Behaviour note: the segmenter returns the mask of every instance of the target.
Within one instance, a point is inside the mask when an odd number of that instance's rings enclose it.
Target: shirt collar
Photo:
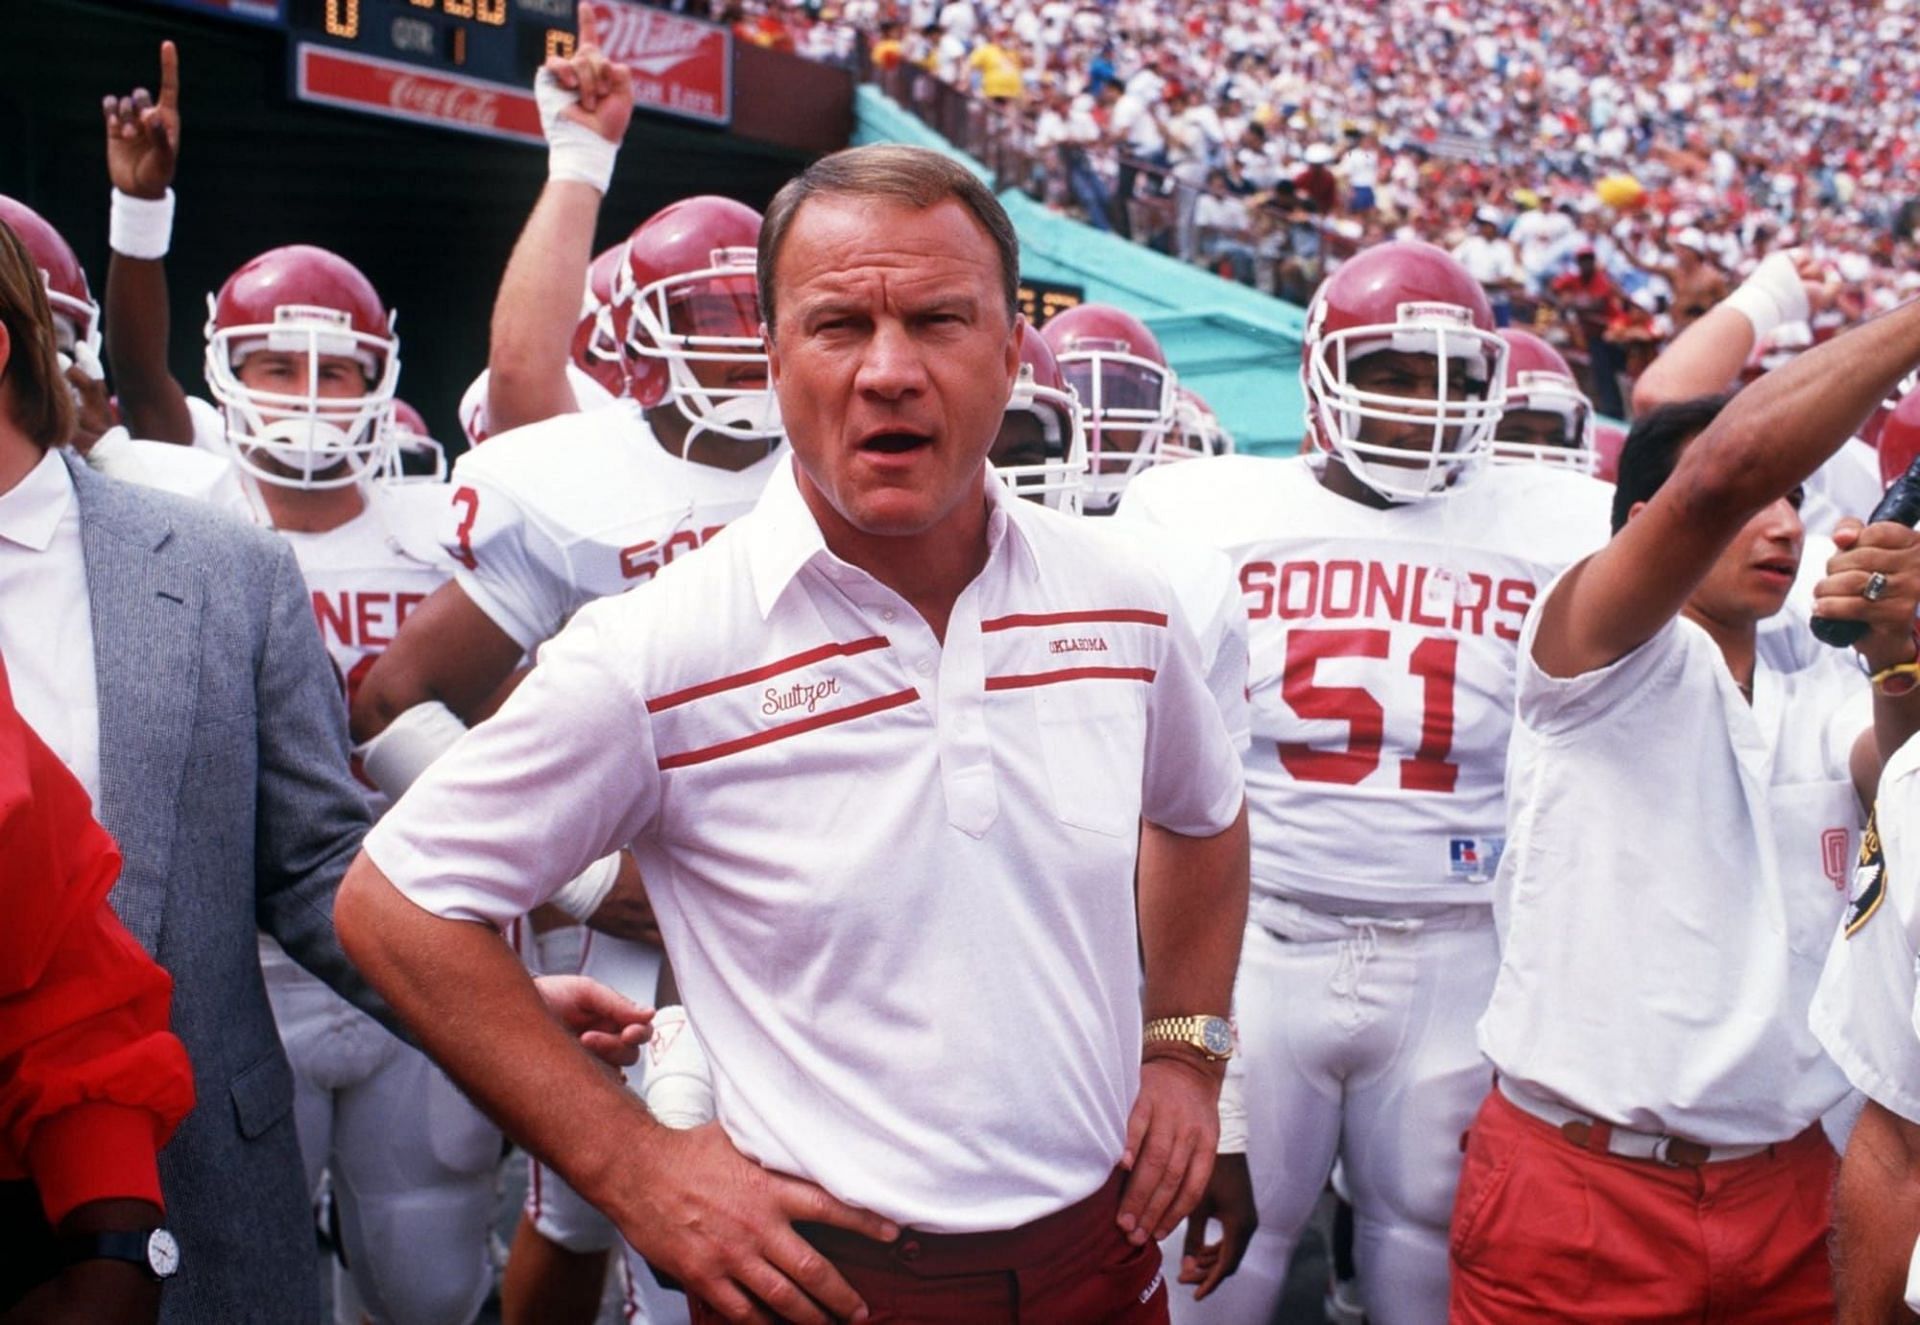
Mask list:
[[[799,491],[794,469],[798,462],[795,457],[772,474],[744,530],[749,537],[748,562],[757,605],[763,620],[769,617],[782,594],[804,567],[818,559],[845,566],[827,547],[815,517]],[[1032,560],[1025,533],[1020,529],[1021,503],[1003,484],[984,472],[982,478],[989,504],[987,535],[989,561],[1000,554],[1003,544]]]
[[[55,448],[49,448],[34,468],[9,491],[0,495],[0,542],[9,542],[36,552],[44,552],[51,545],[60,524],[74,498],[73,480]]]

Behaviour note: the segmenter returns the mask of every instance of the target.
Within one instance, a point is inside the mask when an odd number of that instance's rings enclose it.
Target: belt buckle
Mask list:
[[[1653,1149],[1653,1157],[1662,1165],[1672,1168],[1696,1168],[1701,1167],[1711,1160],[1712,1152],[1711,1148],[1668,1135],[1662,1135],[1656,1139]],[[1681,1158],[1673,1156],[1672,1147],[1681,1144],[1689,1144],[1703,1153],[1700,1159]]]

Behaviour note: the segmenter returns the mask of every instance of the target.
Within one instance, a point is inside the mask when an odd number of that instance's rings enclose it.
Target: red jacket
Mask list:
[[[144,952],[111,911],[105,898],[119,875],[120,853],[93,817],[86,791],[18,715],[0,664],[0,915],[7,917],[0,927],[0,1180],[32,1179],[52,1225],[81,1203],[127,1197],[162,1204],[155,1156],[194,1103],[192,1076],[183,1044],[167,1030],[172,979]]]

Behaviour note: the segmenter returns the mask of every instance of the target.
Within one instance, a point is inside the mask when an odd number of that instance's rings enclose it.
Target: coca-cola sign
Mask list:
[[[343,107],[400,119],[535,144],[544,144],[537,107],[529,91],[302,42],[296,50],[296,95],[304,101]]]
[[[606,0],[594,7],[600,16],[599,43],[609,58],[626,64],[633,71],[636,105],[667,114],[725,125],[731,120],[732,32],[727,28],[621,0]]]

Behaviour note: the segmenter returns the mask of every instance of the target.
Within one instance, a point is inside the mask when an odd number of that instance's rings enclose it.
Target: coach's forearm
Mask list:
[[[1248,908],[1250,871],[1247,817],[1244,802],[1233,824],[1220,834],[1203,838],[1187,837],[1146,822],[1142,826],[1138,873],[1138,907],[1145,972],[1144,1017],[1228,1014]]]
[[[1869,1099],[1850,1137],[1840,1169],[1835,1202],[1834,1259],[1838,1325],[1880,1325],[1917,1319],[1903,1304],[1909,1262],[1920,1227],[1920,1129]]]
[[[437,917],[412,903],[363,852],[353,863],[339,889],[334,921],[345,951],[414,1032],[431,1057],[514,1140],[563,1175],[590,1202],[607,1187],[608,1174],[637,1160],[635,1138],[658,1127],[635,1096],[593,1059],[547,1011],[526,970],[497,932],[482,924]]]

